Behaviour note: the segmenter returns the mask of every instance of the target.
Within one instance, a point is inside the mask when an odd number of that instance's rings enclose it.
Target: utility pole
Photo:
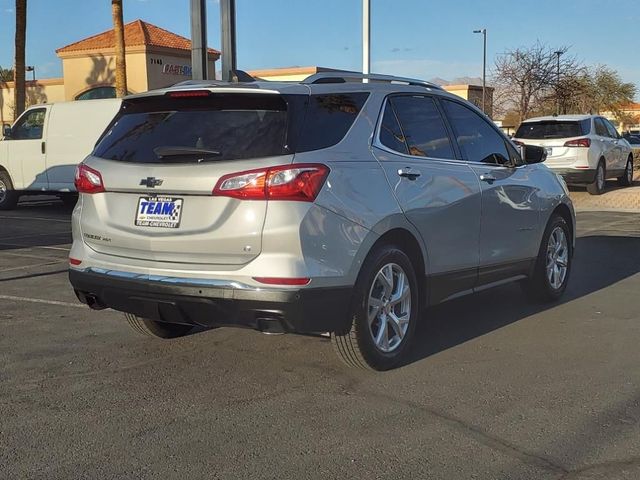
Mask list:
[[[556,109],[556,115],[560,115],[560,57],[564,52],[559,50],[554,52],[555,53],[557,57],[556,88],[556,104],[557,102]]]
[[[208,77],[208,57],[207,46],[206,23],[206,0],[191,0],[191,53],[192,75],[192,80],[206,80]]]
[[[221,45],[222,51],[221,60],[222,80],[228,82],[232,80],[232,71],[237,70],[236,57],[236,25],[235,0],[220,0],[221,35],[222,39]]]
[[[362,5],[362,56],[362,71],[365,75],[370,73],[370,0],[363,0]],[[365,78],[365,84],[367,81]]]
[[[472,31],[474,33],[483,35],[483,67],[482,88],[482,110],[486,115],[486,64],[487,42],[487,32],[486,27],[482,29]]]

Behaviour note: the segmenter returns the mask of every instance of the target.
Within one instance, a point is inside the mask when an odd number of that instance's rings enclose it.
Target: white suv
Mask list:
[[[586,185],[590,194],[598,195],[604,192],[606,178],[616,178],[621,186],[630,186],[633,181],[633,155],[629,143],[619,135],[614,126],[605,118],[593,115],[563,115],[559,116],[531,118],[525,121],[520,125],[513,139],[514,143],[521,145],[534,145],[544,147],[547,153],[545,165],[564,177],[567,184]]]

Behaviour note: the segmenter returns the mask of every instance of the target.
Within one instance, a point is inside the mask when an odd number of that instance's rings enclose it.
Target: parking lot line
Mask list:
[[[59,219],[50,218],[44,217],[36,217],[14,216],[0,216],[0,219],[19,220],[36,220],[50,222],[71,223],[71,220]]]
[[[3,269],[0,269],[0,273],[2,273],[10,271],[20,270],[45,266],[55,265],[59,263],[65,263],[68,261],[65,259],[62,259],[50,262],[49,262],[30,265],[25,265],[14,267],[7,268]]]
[[[7,295],[0,295],[0,300],[6,300],[26,302],[33,303],[37,303],[53,305],[64,306],[76,308],[87,308],[86,305],[60,301],[39,299],[35,298],[23,297]]]

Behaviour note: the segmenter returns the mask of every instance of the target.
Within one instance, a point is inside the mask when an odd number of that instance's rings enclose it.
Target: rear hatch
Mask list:
[[[553,120],[533,121],[523,122],[518,129],[514,137],[515,141],[530,145],[534,145],[544,147],[547,153],[547,159],[545,163],[550,166],[557,167],[568,166],[575,162],[576,147],[566,146],[566,143],[583,137],[589,134],[590,130],[590,119],[585,120]]]
[[[222,176],[236,172],[292,163],[293,151],[289,144],[293,112],[286,98],[278,93],[212,93],[207,90],[169,92],[164,95],[135,98],[125,101],[120,112],[85,164],[100,174],[106,191],[97,195],[83,195],[82,232],[85,243],[96,252],[133,259],[203,265],[241,265],[256,257],[261,252],[261,235],[267,207],[267,201],[243,201],[235,198],[212,196],[213,189]]]

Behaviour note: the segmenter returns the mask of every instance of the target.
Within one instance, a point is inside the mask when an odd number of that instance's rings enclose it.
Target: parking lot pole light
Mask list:
[[[362,62],[362,71],[365,75],[370,73],[370,0],[363,0],[362,7],[362,55],[363,53]],[[365,78],[364,83],[368,82]]]
[[[191,0],[191,47],[192,79],[197,80],[202,80],[207,79],[207,69],[208,63],[206,29],[206,0]]]
[[[34,83],[36,79],[35,66],[26,66],[25,70],[28,72],[32,72],[32,80]]]
[[[557,51],[553,52],[555,53],[557,57],[556,88],[556,104],[557,102],[556,109],[556,115],[560,115],[560,56],[565,52],[561,51]]]
[[[486,28],[482,28],[484,29],[474,30],[473,33],[483,34],[483,67],[482,88],[482,110],[486,115],[486,63],[487,41],[487,32]]]
[[[237,70],[236,61],[236,25],[235,0],[220,0],[221,35],[222,37],[221,47],[222,49],[221,60],[222,80],[227,81],[232,81],[232,71]]]

